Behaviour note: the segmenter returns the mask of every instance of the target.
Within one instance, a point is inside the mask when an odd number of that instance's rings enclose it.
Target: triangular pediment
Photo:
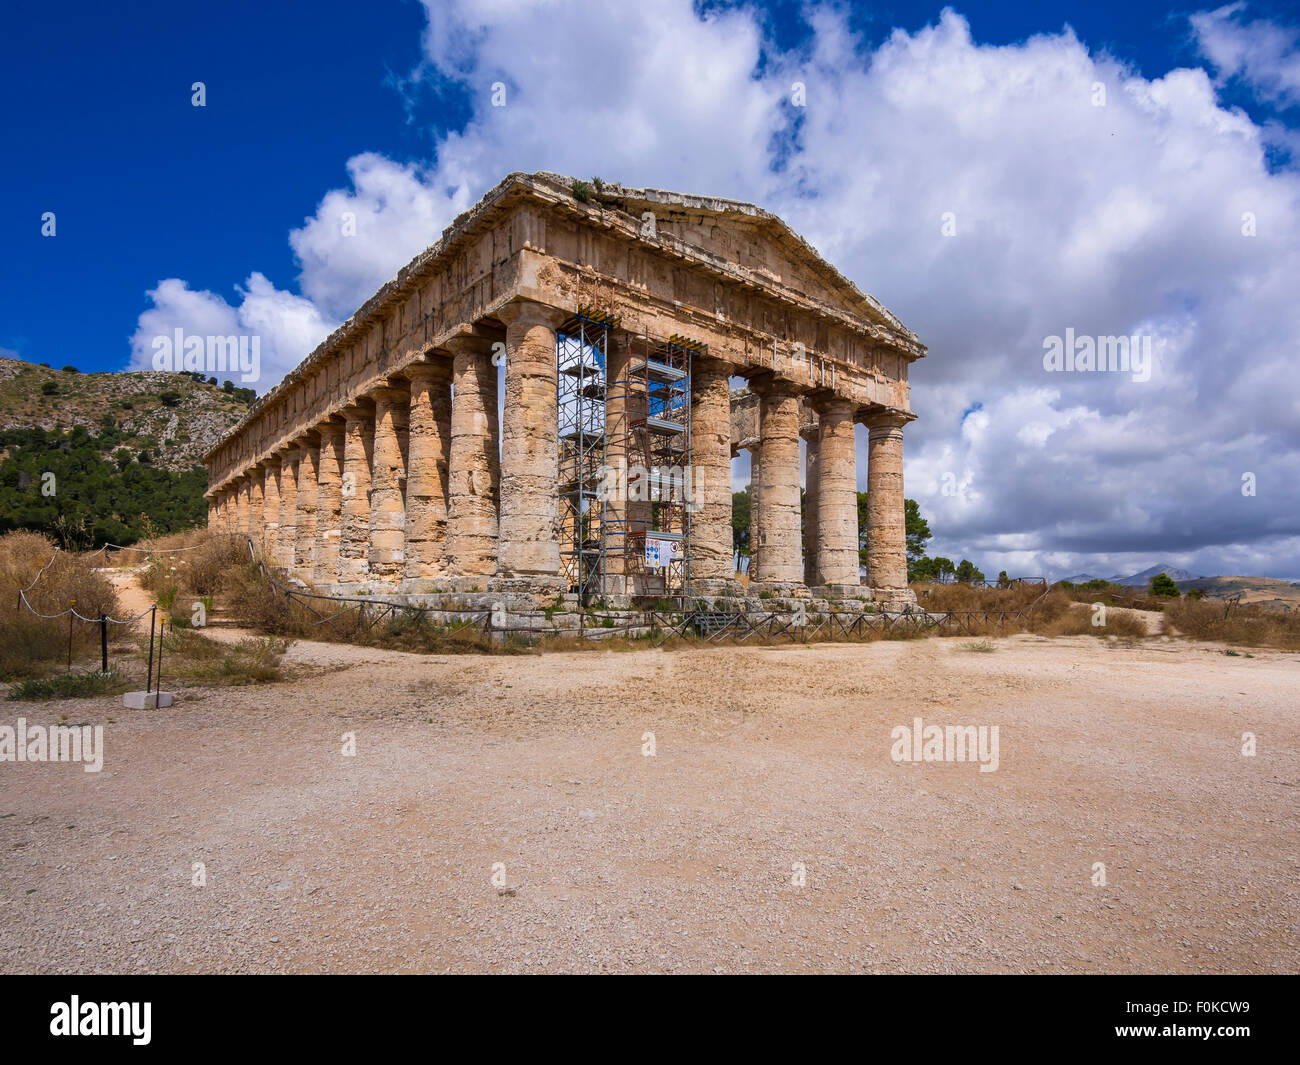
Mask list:
[[[779,217],[752,204],[724,198],[701,196],[648,188],[630,188],[615,184],[580,182],[562,175],[543,172],[529,176],[571,193],[577,185],[581,196],[607,210],[615,210],[638,223],[650,211],[658,234],[673,237],[714,258],[747,271],[764,280],[847,315],[888,327],[906,336],[912,335],[892,313],[846,278]]]

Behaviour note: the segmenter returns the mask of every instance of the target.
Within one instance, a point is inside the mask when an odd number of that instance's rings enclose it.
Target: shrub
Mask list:
[[[57,382],[51,380],[44,382],[41,386],[41,392],[47,396],[52,396],[57,394],[59,390]]]
[[[67,616],[43,620],[18,604],[18,590],[28,587],[40,572],[40,578],[26,595],[37,612],[50,615],[61,613],[75,599],[77,613],[89,618],[120,613],[112,583],[92,568],[92,559],[65,552],[55,553],[54,543],[42,535],[18,530],[0,537],[0,678],[14,678],[39,675],[67,659],[69,624]],[[72,622],[73,658],[89,654],[98,655],[100,635],[97,625],[76,621]]]
[[[1167,620],[1180,634],[1198,639],[1248,646],[1268,646],[1291,650],[1300,649],[1300,611],[1278,612],[1266,610],[1256,605],[1241,605],[1221,600],[1186,598],[1169,604],[1164,612]]]
[[[79,672],[58,674],[45,678],[28,678],[12,686],[6,696],[9,701],[34,701],[91,697],[101,695],[121,694],[131,688],[128,679],[118,670],[112,669],[108,672]]]

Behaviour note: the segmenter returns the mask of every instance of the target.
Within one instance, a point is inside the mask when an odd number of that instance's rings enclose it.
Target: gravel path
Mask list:
[[[176,707],[151,713],[106,709],[101,701],[6,705],[0,723],[105,723],[106,763],[98,775],[69,764],[0,763],[0,969],[7,972],[534,971],[1278,972],[1297,969],[1300,654],[1225,657],[1221,648],[1157,641],[1134,647],[1092,639],[1015,636],[975,654],[958,638],[804,647],[613,651],[510,657],[429,657],[299,642],[286,655],[298,679],[255,688],[182,690]],[[890,730],[919,716],[928,724],[999,725],[1001,767],[892,761]],[[1258,755],[1242,757],[1241,735],[1258,736]],[[193,862],[205,863],[206,887],[192,885]],[[1093,886],[1095,862],[1105,863],[1107,886]],[[356,756],[343,756],[344,733],[355,734]],[[649,730],[657,753],[641,754]]]

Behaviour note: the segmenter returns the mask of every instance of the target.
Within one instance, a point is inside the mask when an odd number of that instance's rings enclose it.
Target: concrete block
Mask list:
[[[123,697],[123,704],[125,708],[139,710],[172,706],[174,699],[173,694],[165,691],[146,692],[142,691],[127,692]]]

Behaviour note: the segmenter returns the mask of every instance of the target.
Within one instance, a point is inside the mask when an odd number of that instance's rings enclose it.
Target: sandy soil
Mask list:
[[[573,653],[517,657],[426,657],[300,642],[287,655],[299,678],[258,688],[183,690],[177,706],[160,712],[105,711],[102,703],[6,704],[0,723],[104,722],[107,758],[99,775],[70,764],[0,763],[0,969],[7,971],[714,971],[1273,972],[1297,969],[1300,654],[1227,657],[1216,646],[1015,636],[977,654],[961,638],[800,647]],[[918,716],[927,723],[1000,726],[1000,769],[982,774],[974,763],[895,763],[889,732]],[[1258,755],[1242,757],[1245,731],[1258,735]],[[192,886],[193,862],[206,863],[206,887]],[[1107,887],[1092,884],[1095,862],[1105,863]],[[792,884],[794,863],[805,863],[806,885]],[[644,733],[654,732],[656,754],[642,755]],[[340,753],[347,733],[355,733],[356,756]]]

